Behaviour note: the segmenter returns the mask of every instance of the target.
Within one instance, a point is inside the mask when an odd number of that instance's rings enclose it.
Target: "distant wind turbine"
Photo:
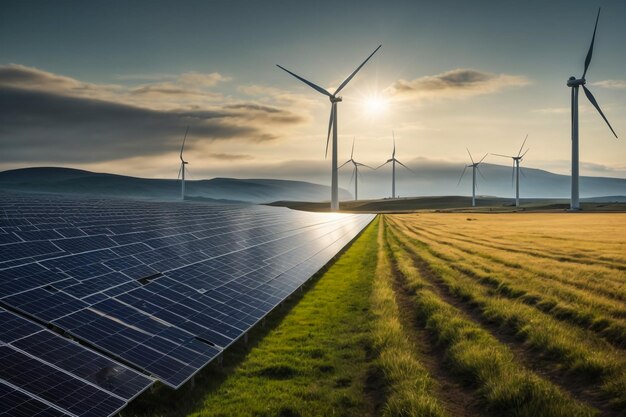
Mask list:
[[[360,175],[359,171],[359,167],[362,166],[367,168],[374,169],[373,168],[365,164],[358,162],[354,160],[354,149],[355,139],[353,139],[353,143],[352,148],[350,159],[345,162],[337,168],[339,169],[351,162],[354,166],[350,182],[354,177],[354,185],[355,201],[358,200],[358,176]]]
[[[342,101],[342,97],[336,95],[352,80],[356,74],[375,53],[383,46],[379,45],[355,71],[346,78],[332,94],[325,89],[301,77],[281,66],[276,65],[281,69],[303,82],[320,93],[329,97],[331,104],[331,108],[326,147],[325,158],[327,154],[330,137],[331,129],[333,134],[332,155],[331,190],[331,210],[335,211],[339,210],[338,191],[338,177],[337,133],[337,103]]]
[[[571,210],[580,210],[579,197],[579,125],[578,98],[579,88],[581,85],[587,98],[600,114],[616,138],[618,137],[599,106],[595,98],[589,90],[585,87],[586,81],[585,77],[591,61],[600,12],[599,8],[591,42],[584,64],[584,71],[580,80],[573,76],[568,79],[567,86],[571,88],[571,114],[572,143],[571,196]]]
[[[392,198],[396,198],[396,168],[395,164],[397,163],[413,173],[415,172],[409,168],[401,162],[395,158],[396,147],[395,142],[395,135],[392,130],[393,142],[393,147],[392,158],[388,159],[387,161],[374,169],[378,169],[387,164],[392,162]]]
[[[527,135],[523,142],[517,155],[518,156],[513,156],[498,154],[491,154],[493,155],[502,157],[511,158],[513,162],[512,181],[512,186],[515,177],[516,193],[516,207],[520,207],[519,194],[520,172],[520,163],[523,159],[529,149],[527,149],[522,155],[522,151],[526,142],[528,135]]]
[[[458,187],[468,167],[472,167],[472,207],[476,207],[476,200],[475,196],[477,187],[477,175],[476,177],[477,172],[484,178],[478,167],[483,161],[487,156],[487,154],[484,155],[482,159],[477,162],[474,162],[473,158],[470,153],[469,149],[467,149],[470,159],[472,163],[468,165],[466,165],[457,184]]]
[[[184,200],[185,198],[185,173],[186,169],[185,165],[189,163],[183,159],[183,155],[186,138],[189,130],[189,126],[188,126],[185,133],[181,148],[179,157],[181,162],[181,163],[177,179],[182,179],[181,188],[181,199]]]

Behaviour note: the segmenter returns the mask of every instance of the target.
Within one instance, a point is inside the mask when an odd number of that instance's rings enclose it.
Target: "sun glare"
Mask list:
[[[366,98],[364,104],[365,104],[365,108],[367,112],[373,115],[377,115],[383,113],[387,109],[388,105],[388,101],[382,97],[378,96],[373,96]]]

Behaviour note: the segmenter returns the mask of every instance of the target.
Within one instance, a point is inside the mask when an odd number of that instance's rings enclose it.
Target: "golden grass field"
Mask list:
[[[431,363],[433,374],[442,374],[444,383],[461,380],[459,399],[466,395],[468,404],[482,403],[484,409],[504,415],[624,415],[626,408],[626,228],[626,214],[457,214],[421,213],[384,216],[382,224],[386,250],[394,275],[395,287],[404,308],[412,308],[417,318],[416,322],[407,321],[406,329],[425,327],[431,340],[423,341],[440,349],[441,358],[424,355],[423,363]],[[440,395],[442,407],[446,408],[446,398]],[[443,367],[453,372],[442,372]]]

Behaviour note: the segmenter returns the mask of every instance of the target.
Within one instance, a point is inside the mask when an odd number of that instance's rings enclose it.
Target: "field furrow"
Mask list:
[[[490,262],[501,264],[514,269],[525,270],[532,274],[586,290],[597,292],[610,299],[616,299],[621,302],[626,301],[626,289],[624,285],[626,278],[626,272],[608,269],[600,265],[586,264],[569,265],[565,262],[511,252],[501,247],[491,247],[487,249],[474,241],[468,240],[463,241],[455,237],[456,233],[451,231],[437,233],[434,228],[428,229],[411,224],[410,226],[413,231],[420,234],[425,238],[429,238],[452,245],[472,256],[479,256]],[[557,264],[559,269],[554,269]]]
[[[407,251],[401,245],[392,233],[388,238],[389,250],[395,265],[413,294],[414,304],[418,319],[435,337],[451,367],[459,378],[477,389],[477,394],[487,410],[495,415],[540,416],[586,416],[597,415],[597,410],[574,399],[566,391],[541,377],[518,362],[513,351],[483,327],[482,323],[474,319],[471,313],[464,308],[459,308],[459,303],[439,286],[433,278],[431,270],[426,267],[418,269]]]
[[[479,416],[478,411],[468,414],[465,410],[470,410],[468,396],[457,387],[449,384],[442,388],[444,381],[439,372],[435,373],[436,381],[430,376],[435,367],[423,365],[424,352],[416,352],[412,347],[422,345],[423,340],[408,324],[408,312],[402,302],[398,302],[397,292],[393,288],[394,278],[387,252],[379,249],[375,277],[373,282],[372,297],[372,312],[374,317],[372,332],[372,343],[377,355],[376,366],[370,373],[370,380],[378,379],[378,387],[385,399],[377,404],[377,410],[380,415],[389,417],[405,415],[414,416],[448,417],[453,416]],[[378,239],[379,248],[385,247],[383,222],[379,222]],[[442,398],[443,402],[437,399]]]
[[[607,268],[626,271],[626,261],[621,250],[626,251],[626,244],[621,243],[618,249],[610,247],[603,242],[594,241],[588,242],[578,240],[573,245],[570,239],[559,238],[558,246],[553,243],[550,236],[542,236],[543,239],[538,239],[534,236],[529,236],[525,234],[515,234],[509,233],[505,235],[491,236],[484,238],[480,230],[476,230],[474,234],[464,233],[457,230],[452,234],[439,224],[430,223],[416,228],[420,230],[434,232],[441,235],[470,243],[477,243],[483,246],[498,249],[505,249],[509,252],[553,260],[567,263],[600,265]],[[593,249],[588,250],[590,244]]]
[[[430,253],[460,273],[472,278],[501,296],[517,300],[534,307],[560,320],[576,324],[595,333],[616,347],[623,348],[626,343],[626,315],[625,306],[614,300],[608,300],[578,289],[564,286],[557,282],[546,280],[519,269],[511,269],[476,256],[469,256],[464,252],[445,242],[438,242],[413,233],[411,227],[403,230],[405,234],[419,239],[422,244],[426,245]]]
[[[615,407],[623,407],[626,402],[624,387],[626,383],[626,366],[623,354],[592,333],[558,320],[530,306],[497,295],[468,275],[455,269],[447,262],[432,255],[423,243],[394,230],[393,235],[418,261],[426,265],[432,273],[430,277],[441,286],[445,287],[445,291],[479,313],[484,323],[495,323],[502,329],[509,328],[519,341],[543,354],[547,362],[552,362],[577,375],[581,381],[589,384],[589,389],[597,388],[599,392],[598,401],[610,402]],[[550,372],[554,371],[557,367],[551,367]]]

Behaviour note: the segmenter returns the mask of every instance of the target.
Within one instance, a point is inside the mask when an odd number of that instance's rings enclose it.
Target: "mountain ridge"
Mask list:
[[[79,169],[60,167],[34,167],[9,170],[0,172],[0,189],[22,191],[86,194],[94,194],[121,197],[180,199],[180,180],[143,178],[107,173],[98,173]],[[329,199],[330,187],[309,182],[274,179],[239,179],[219,177],[205,180],[186,180],[186,197],[214,200],[255,203],[265,203],[286,199],[300,201]],[[348,199],[352,196],[346,190],[340,189],[341,198]]]

